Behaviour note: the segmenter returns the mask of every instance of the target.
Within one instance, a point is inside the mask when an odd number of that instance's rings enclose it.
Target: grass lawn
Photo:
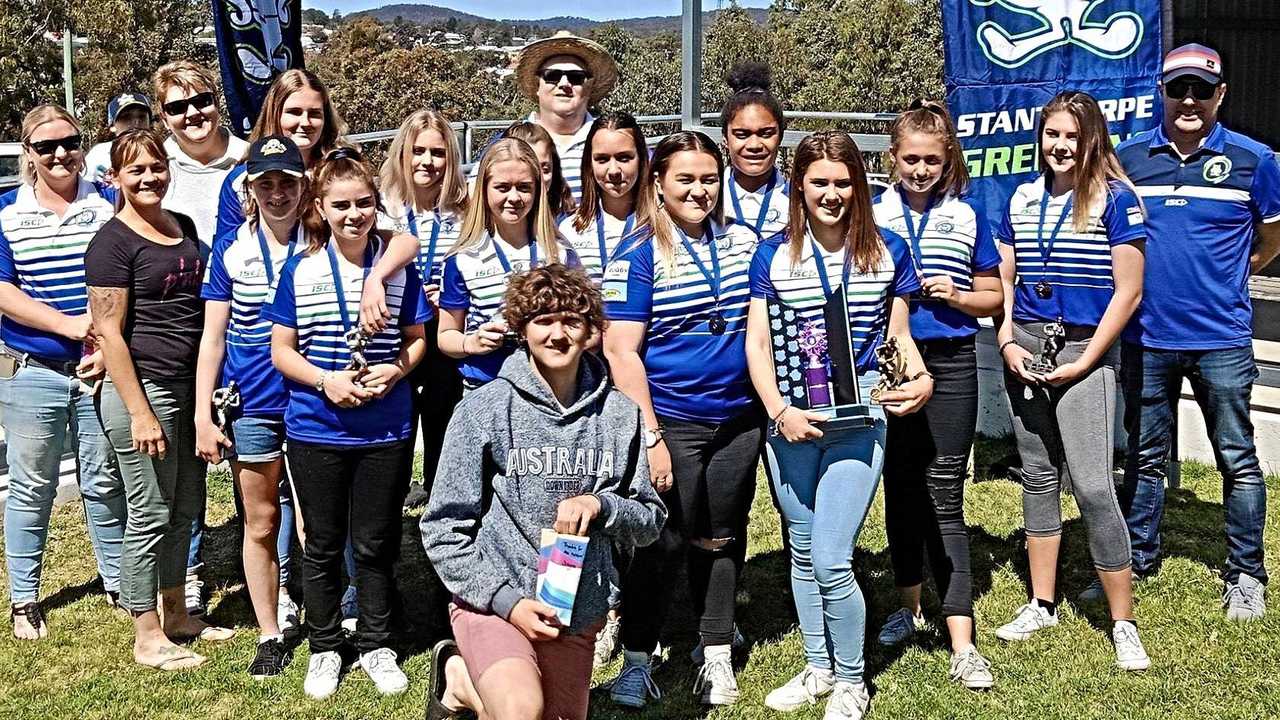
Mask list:
[[[1280,717],[1280,613],[1275,604],[1265,621],[1245,626],[1226,622],[1220,609],[1217,573],[1225,555],[1219,475],[1203,465],[1183,465],[1184,486],[1170,494],[1165,523],[1167,559],[1159,576],[1139,585],[1137,613],[1153,669],[1130,675],[1114,669],[1105,608],[1062,603],[1060,626],[1024,644],[1004,645],[992,633],[1025,599],[1026,560],[1022,548],[1019,486],[990,476],[990,463],[1005,452],[1002,442],[984,442],[978,449],[978,483],[967,488],[966,511],[972,534],[980,645],[993,663],[998,685],[990,692],[974,693],[947,682],[948,650],[937,626],[904,650],[886,651],[873,644],[881,622],[896,606],[880,501],[876,500],[854,560],[869,606],[868,672],[873,691],[872,718],[1148,718],[1162,720],[1185,717],[1258,719]],[[300,691],[308,657],[303,645],[284,679],[257,683],[245,673],[255,639],[247,593],[238,575],[238,531],[227,476],[212,475],[206,548],[213,622],[240,628],[240,635],[227,645],[196,644],[212,660],[198,671],[164,675],[132,664],[130,623],[108,608],[96,587],[94,564],[78,502],[55,511],[44,575],[44,603],[53,636],[42,644],[13,641],[7,627],[0,634],[0,719],[288,718],[421,718],[429,661],[426,650],[444,628],[426,598],[438,596],[417,537],[416,516],[405,517],[401,584],[416,632],[416,647],[404,664],[413,686],[397,698],[381,698],[359,671],[345,678],[336,697],[313,703]],[[776,714],[763,706],[764,694],[799,670],[803,661],[776,516],[762,481],[753,515],[750,556],[739,596],[739,621],[752,646],[741,658],[741,703],[709,713],[691,700],[693,672],[687,654],[694,641],[687,612],[676,611],[670,626],[671,659],[654,674],[666,697],[640,714],[615,710],[602,689],[593,694],[593,718],[765,718]],[[1072,500],[1064,499],[1067,527],[1059,594],[1071,599],[1091,579],[1085,536]],[[1280,556],[1280,482],[1271,477],[1266,549],[1272,560]],[[926,615],[936,616],[937,599],[926,593]],[[799,718],[821,718],[820,706],[794,714]],[[597,674],[597,684],[612,676],[617,664]]]

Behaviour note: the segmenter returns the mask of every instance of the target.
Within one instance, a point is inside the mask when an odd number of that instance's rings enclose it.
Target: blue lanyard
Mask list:
[[[759,212],[753,227],[756,234],[760,235],[769,210],[771,197],[775,189],[778,174],[775,168],[768,182]],[[735,214],[739,221],[745,221],[739,197],[735,189],[736,185],[736,171],[730,173],[730,195]]]
[[[1053,245],[1062,227],[1065,220],[1072,211],[1074,196],[1068,197],[1063,209],[1046,243],[1044,236],[1044,231],[1046,211],[1051,198],[1046,179],[1046,187],[1043,193],[1037,228],[1037,246],[1041,256],[1042,264],[1041,280],[1044,281],[1044,277],[1047,273],[1047,266],[1051,256]]]
[[[512,272],[512,267],[500,245],[500,240],[496,237],[492,237],[492,242],[495,253],[504,270],[508,274]],[[537,267],[537,242],[531,238],[528,245],[530,252],[530,269]]]
[[[334,244],[336,241],[331,239],[327,245],[327,251],[341,319],[345,331],[350,332],[353,327],[345,300],[345,292],[343,280],[339,270]],[[363,278],[367,278],[372,266],[373,250],[373,243],[371,239],[365,247],[363,262]],[[363,281],[360,289],[363,290]]]
[[[902,207],[904,220],[912,251],[911,258],[919,278],[923,279],[924,275],[923,256],[921,242],[926,230],[930,214],[934,206],[934,198],[932,194],[922,215],[918,234],[911,216],[912,211],[905,192],[899,183],[898,189]]]
[[[421,279],[424,285],[431,284],[435,274],[435,254],[441,229],[442,220],[437,210],[434,214],[434,223],[428,243],[425,266],[420,262],[420,272],[423,276]],[[407,219],[410,232],[414,237],[418,238],[416,217],[412,208],[406,205]]]
[[[833,291],[828,275],[824,259],[820,247],[811,234],[809,238],[815,263],[818,270],[818,276],[824,292],[824,297],[829,297]],[[846,256],[842,269],[842,284],[848,294],[848,282],[851,264]]]
[[[708,243],[713,271],[709,272],[706,267],[695,251],[689,239],[677,225],[673,227],[679,235],[684,246],[690,255],[695,265],[707,281],[711,289],[715,305],[718,307],[720,302],[720,295],[721,275],[715,238],[709,236]]]
[[[273,264],[268,243],[263,232],[261,222],[259,222],[257,230],[257,238],[259,243],[268,283],[268,288],[274,288],[275,282]],[[296,236],[298,227],[296,224],[291,232],[291,238],[287,245],[286,263],[293,255],[296,248]]]
[[[611,256],[607,250],[605,231],[604,227],[605,219],[605,213],[602,203],[598,208],[596,223],[596,229],[600,255],[600,261],[602,270],[606,267]],[[630,233],[633,227],[635,219],[634,213],[628,215],[624,225],[621,237],[624,238]]]

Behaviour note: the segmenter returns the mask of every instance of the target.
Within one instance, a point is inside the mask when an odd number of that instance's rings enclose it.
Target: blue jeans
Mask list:
[[[1267,493],[1254,442],[1254,430],[1250,415],[1251,387],[1259,375],[1251,346],[1207,351],[1160,351],[1127,343],[1123,346],[1122,363],[1128,452],[1121,500],[1129,530],[1134,571],[1142,576],[1157,571],[1160,559],[1160,525],[1164,511],[1166,466],[1169,458],[1172,420],[1179,401],[1182,379],[1187,378],[1202,412],[1217,465],[1222,476],[1228,555],[1221,577],[1233,583],[1242,572],[1266,583],[1263,544]]]
[[[883,410],[873,405],[874,426],[868,428],[842,431],[830,430],[819,440],[794,443],[772,436],[766,441],[766,461],[789,539],[792,590],[802,634],[807,664],[817,668],[833,670],[836,679],[856,683],[863,681],[866,604],[853,572],[852,557],[860,530],[876,492],[884,461],[886,427]]]
[[[127,513],[124,486],[115,463],[115,458],[94,410],[92,396],[82,393],[78,379],[38,366],[21,367],[12,379],[0,380],[0,423],[4,426],[10,481],[4,516],[5,545],[12,604],[38,600],[43,556],[58,482],[61,457],[68,439],[76,452],[78,480],[90,537],[105,590],[119,591],[121,551]]]

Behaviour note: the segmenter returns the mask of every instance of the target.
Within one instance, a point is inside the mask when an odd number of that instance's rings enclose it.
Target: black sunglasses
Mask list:
[[[942,105],[935,101],[922,99],[915,99],[908,108],[908,111],[925,110],[939,116],[945,116],[945,110]]]
[[[1169,98],[1175,100],[1183,100],[1189,92],[1196,100],[1206,101],[1212,98],[1218,86],[1201,80],[1176,79],[1164,85],[1165,94]]]
[[[207,108],[214,104],[216,99],[212,92],[202,92],[188,98],[173,101],[162,104],[161,107],[167,115],[174,116],[179,116],[183,115],[187,112],[189,107],[194,107],[199,110]]]
[[[324,158],[325,161],[350,160],[354,160],[359,162],[363,162],[363,157],[359,151],[353,148],[347,147],[339,147],[329,152]]]
[[[584,84],[586,80],[592,77],[590,73],[580,70],[546,69],[541,72],[540,76],[543,81],[551,85],[558,85],[562,78],[567,78],[569,83],[574,86],[580,86]]]
[[[82,139],[80,134],[74,134],[66,137],[37,141],[28,143],[28,147],[35,151],[38,155],[45,156],[55,154],[59,147],[63,148],[66,152],[78,151],[82,146]]]

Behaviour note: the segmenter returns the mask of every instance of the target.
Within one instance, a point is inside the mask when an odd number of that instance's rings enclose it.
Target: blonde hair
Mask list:
[[[504,136],[525,141],[532,147],[536,144],[543,144],[550,154],[552,169],[552,177],[550,185],[546,190],[551,213],[555,217],[574,212],[576,208],[576,202],[564,177],[563,170],[556,144],[547,130],[540,125],[527,121],[519,121],[509,126],[504,132]]]
[[[660,178],[668,169],[671,159],[676,153],[688,151],[707,154],[714,158],[717,166],[717,174],[723,181],[724,171],[724,160],[716,144],[705,134],[695,131],[680,131],[664,137],[654,148],[650,162],[653,198],[651,203],[637,203],[637,230],[634,234],[636,244],[651,237],[657,254],[669,272],[674,271],[675,257],[675,248],[672,230],[673,221],[658,194],[660,190]],[[723,193],[719,193],[712,213],[707,217],[718,224],[723,224]]]
[[[161,66],[152,75],[153,99],[156,117],[165,117],[162,108],[167,90],[172,86],[177,86],[191,93],[207,92],[218,93],[218,85],[214,73],[206,67],[189,60],[177,60]]]
[[[22,183],[34,187],[37,177],[34,167],[35,163],[34,157],[27,155],[34,152],[27,146],[31,137],[40,126],[53,121],[62,120],[70,124],[78,135],[82,133],[81,127],[75,118],[67,110],[55,104],[40,104],[28,111],[22,120],[20,137],[23,147],[23,159],[20,165],[20,178]],[[80,152],[80,166],[84,165],[83,146]]]
[[[1074,178],[1074,201],[1072,225],[1075,232],[1086,232],[1095,208],[1111,192],[1110,184],[1113,180],[1128,187],[1136,193],[1136,189],[1122,167],[1110,139],[1107,123],[1096,100],[1087,93],[1076,91],[1064,91],[1053,98],[1044,108],[1041,114],[1037,136],[1037,144],[1046,179],[1051,185],[1054,171],[1043,160],[1043,134],[1049,117],[1059,112],[1066,112],[1074,118],[1078,126],[1077,147],[1074,155],[1076,159]]]
[[[283,134],[280,120],[286,100],[294,93],[303,89],[313,90],[321,95],[324,121],[320,136],[308,152],[302,153],[311,165],[339,145],[339,139],[348,132],[346,124],[334,106],[327,86],[311,71],[295,68],[281,73],[272,84],[264,98],[261,110],[248,139],[249,145],[266,136]]]
[[[493,166],[500,162],[515,161],[523,163],[532,175],[535,186],[533,206],[526,217],[530,241],[538,243],[548,262],[561,262],[557,225],[549,207],[536,153],[528,143],[519,139],[507,137],[497,141],[486,151],[479,167],[474,192],[461,229],[459,239],[453,247],[450,254],[457,254],[480,245],[486,237],[494,233],[495,226],[487,200],[487,190]]]
[[[436,208],[414,208],[418,210],[438,209],[460,215],[464,214],[468,205],[467,186],[461,167],[461,155],[456,137],[446,116],[434,110],[419,110],[406,117],[391,143],[379,174],[380,188],[389,206],[414,205],[415,187],[412,179],[413,171],[413,145],[417,137],[428,129],[436,131],[444,139],[446,168],[442,180]]]

